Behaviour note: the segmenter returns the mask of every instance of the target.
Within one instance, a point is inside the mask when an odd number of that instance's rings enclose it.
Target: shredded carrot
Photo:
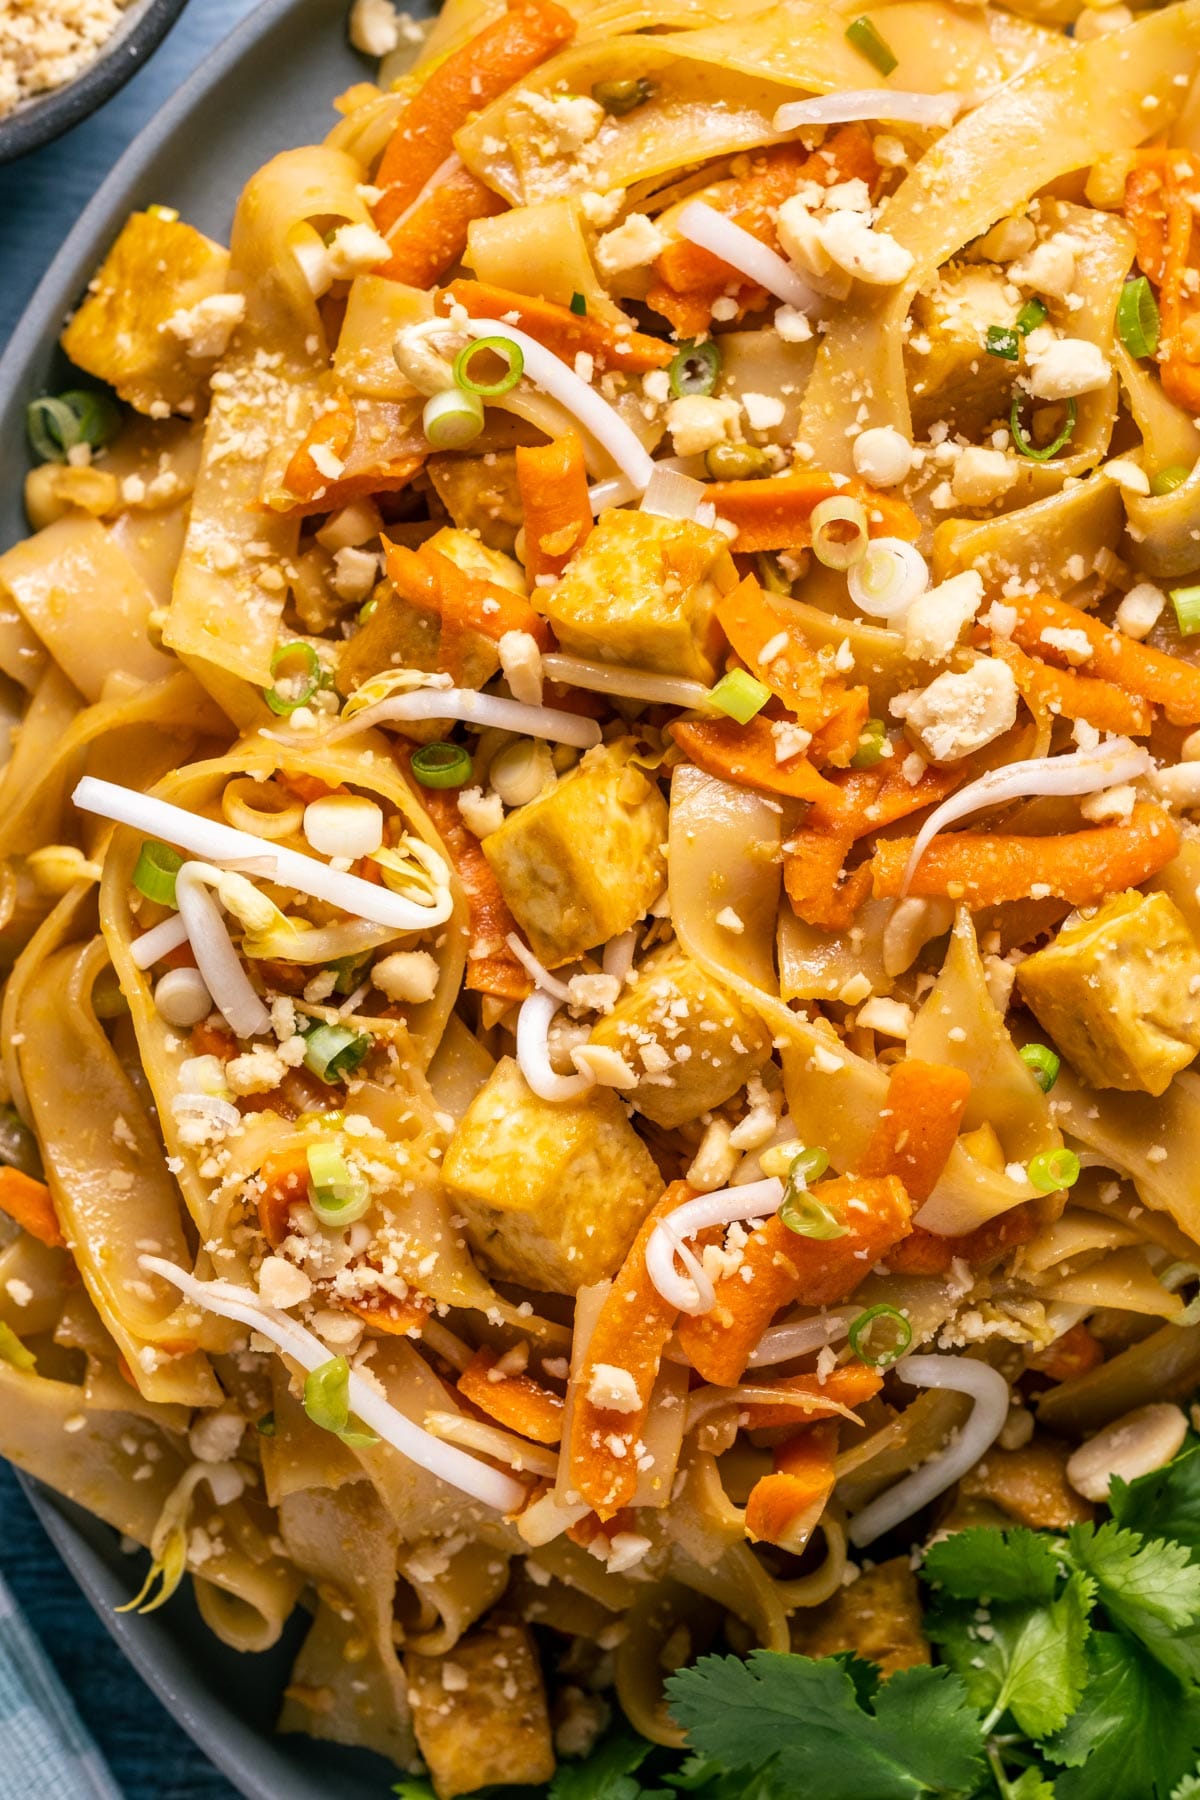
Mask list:
[[[865,506],[872,536],[894,536],[915,543],[922,530],[916,514],[901,500],[877,492],[856,479],[846,480],[818,470],[798,470],[782,476],[753,480],[710,482],[705,491],[705,500],[714,504],[718,515],[737,529],[736,552],[743,553],[810,547],[812,539],[811,515],[818,502],[834,496],[859,499]]]
[[[193,1027],[190,1042],[194,1056],[214,1055],[224,1062],[232,1060],[239,1053],[238,1040],[226,1027],[213,1024],[206,1020]]]
[[[739,659],[790,709],[800,727],[815,733],[844,713],[848,705],[866,721],[868,702],[866,689],[848,689],[841,679],[830,674],[797,625],[790,604],[767,595],[755,577],[748,575],[730,592],[719,597],[715,609],[716,618]],[[765,661],[761,655],[764,649],[772,651]]]
[[[860,1173],[869,1176],[894,1175],[902,1181],[913,1207],[920,1206],[932,1193],[954,1147],[970,1095],[971,1081],[964,1071],[950,1066],[906,1059],[892,1066],[885,1102],[875,1130],[862,1157]]]
[[[842,868],[852,840],[821,827],[801,827],[792,834],[785,847],[783,866],[785,888],[797,917],[814,928],[829,931],[847,930],[870,891],[870,865],[866,862],[850,874]]]
[[[1197,159],[1186,151],[1157,147],[1142,151],[1126,179],[1123,212],[1134,230],[1138,265],[1159,290],[1160,340],[1157,355],[1165,394],[1192,414],[1200,408],[1200,344],[1195,343],[1193,323],[1198,310],[1194,281],[1192,249],[1197,191]]]
[[[576,22],[551,0],[521,0],[434,67],[401,112],[374,177],[374,185],[383,191],[373,211],[377,227],[386,235],[454,153],[454,134],[476,114],[574,37]]]
[[[754,1386],[769,1390],[777,1397],[772,1401],[746,1399],[744,1403],[754,1430],[766,1430],[792,1426],[806,1419],[843,1414],[860,1406],[878,1393],[882,1385],[881,1375],[866,1364],[855,1362],[832,1370],[824,1377],[814,1373],[785,1377],[766,1383],[754,1382]]]
[[[604,1520],[632,1502],[639,1478],[634,1447],[642,1433],[662,1355],[678,1315],[653,1285],[646,1267],[646,1252],[655,1227],[694,1195],[686,1182],[673,1182],[642,1225],[600,1311],[574,1389],[571,1432],[568,1447],[570,1484]],[[608,1364],[630,1374],[640,1401],[636,1411],[620,1412],[597,1406],[588,1395],[599,1364]]]
[[[1016,610],[1018,617],[1013,637],[1020,648],[1043,660],[1061,664],[1068,660],[1064,652],[1044,639],[1046,630],[1081,633],[1091,650],[1086,665],[1088,674],[1108,681],[1163,708],[1167,718],[1176,725],[1200,724],[1200,668],[1124,635],[1077,608],[1044,593],[1032,596],[1019,595],[1004,603]]]
[[[880,1179],[847,1176],[820,1183],[812,1193],[846,1229],[843,1237],[822,1241],[794,1233],[774,1214],[748,1237],[740,1267],[719,1279],[715,1306],[709,1314],[681,1319],[678,1333],[685,1355],[706,1381],[730,1386],[739,1380],[752,1352],[776,1312],[791,1300],[814,1306],[834,1303],[850,1295],[874,1265],[911,1227],[911,1208],[903,1184],[893,1176]]]
[[[333,397],[331,405],[311,422],[301,444],[291,458],[284,477],[284,485],[296,498],[308,500],[324,496],[331,482],[338,477],[318,466],[318,461],[327,462],[331,459],[339,465],[344,463],[357,434],[357,418],[352,401],[347,393],[340,391]]]
[[[1149,703],[1113,682],[1055,667],[1028,656],[1011,641],[994,635],[990,643],[991,654],[1011,667],[1018,690],[1034,710],[1076,720],[1083,719],[1100,731],[1136,737],[1148,734],[1153,716]]]
[[[533,990],[532,979],[507,945],[507,938],[517,931],[517,924],[504,899],[478,838],[463,823],[454,792],[424,788],[414,782],[414,787],[441,838],[463,888],[467,903],[469,924],[466,988],[505,1000],[526,999]]]
[[[782,764],[776,761],[776,741],[770,721],[760,716],[743,725],[732,719],[678,719],[670,727],[674,740],[691,762],[709,774],[761,790],[811,802],[822,800],[831,803],[832,789],[803,753]]]
[[[888,1253],[888,1265],[894,1274],[932,1275],[946,1273],[957,1259],[973,1269],[987,1267],[1017,1245],[1029,1241],[1041,1227],[1035,1203],[1027,1202],[1012,1208],[969,1233],[952,1237],[940,1236],[915,1225],[911,1234]]]
[[[676,351],[662,340],[593,314],[576,314],[560,304],[495,285],[467,279],[453,280],[440,299],[445,310],[460,303],[472,317],[507,319],[571,366],[581,351],[593,357],[598,372],[612,370],[639,375],[669,365]]]
[[[1031,897],[1038,888],[1077,907],[1096,904],[1110,894],[1142,884],[1174,858],[1181,842],[1178,828],[1166,812],[1151,802],[1138,802],[1127,821],[1068,834],[1042,837],[964,832],[939,836],[925,851],[907,889],[918,898],[945,897],[963,900],[972,910]],[[876,898],[898,898],[914,840],[897,838],[878,843],[872,862],[873,893]]]
[[[837,1420],[824,1420],[806,1427],[774,1448],[772,1473],[757,1480],[748,1498],[746,1508],[746,1531],[751,1540],[771,1543],[797,1554],[802,1550],[835,1485],[839,1426]]]
[[[544,576],[558,579],[590,533],[593,521],[582,441],[571,430],[541,447],[517,447],[516,468],[524,520],[526,572],[532,585]]]
[[[277,1247],[288,1234],[290,1207],[309,1201],[310,1177],[306,1148],[294,1148],[269,1154],[264,1160],[258,1172],[263,1185],[257,1204],[260,1228],[272,1248]]]
[[[493,217],[507,210],[506,201],[462,166],[449,171],[433,191],[410,207],[388,236],[392,257],[376,271],[381,276],[413,287],[430,288],[461,260],[467,244],[470,225],[480,219]]]
[[[1083,1321],[1074,1325],[1045,1350],[1029,1359],[1029,1367],[1046,1375],[1056,1384],[1085,1374],[1105,1360],[1105,1353],[1102,1346]]]
[[[971,774],[970,759],[948,767],[927,766],[918,781],[912,784],[903,772],[903,757],[894,756],[882,759],[870,769],[830,773],[827,780],[835,792],[831,806],[817,805],[807,822],[847,834],[852,842],[874,833],[943,800]]]
[[[458,1380],[458,1392],[492,1419],[521,1436],[541,1444],[557,1444],[562,1437],[564,1402],[560,1397],[525,1374],[497,1374],[496,1365],[499,1358],[487,1347],[479,1349]]]
[[[306,806],[316,800],[349,791],[342,785],[334,786],[320,778],[296,771],[279,771],[274,778],[280,786],[284,787],[302,801]]]
[[[548,625],[522,595],[461,570],[450,558],[426,544],[417,552],[383,538],[387,575],[403,599],[420,610],[436,614],[445,632],[475,632],[497,643],[508,631],[521,631],[533,636],[541,648],[549,648],[551,641]]]
[[[594,1510],[567,1528],[565,1534],[570,1541],[582,1548],[587,1549],[602,1538],[609,1545],[619,1533],[636,1529],[636,1512],[631,1508],[622,1508],[603,1521]]]
[[[45,1184],[12,1167],[0,1167],[0,1210],[32,1236],[49,1247],[62,1247],[65,1243],[56,1215],[49,1189]]]
[[[771,248],[779,249],[775,221],[779,206],[806,180],[827,184],[859,178],[872,185],[879,171],[870,134],[860,123],[835,131],[815,154],[794,143],[776,146],[758,155],[746,174],[721,182],[697,196]],[[684,240],[676,240],[663,251],[654,264],[655,279],[648,293],[648,305],[669,319],[679,337],[696,337],[710,328],[713,303],[731,292],[737,300],[740,315],[765,305],[766,293],[717,257]]]
[[[376,1332],[386,1336],[406,1336],[417,1335],[432,1309],[432,1302],[425,1296],[414,1294],[403,1300],[391,1296],[365,1301],[346,1301],[346,1306]]]

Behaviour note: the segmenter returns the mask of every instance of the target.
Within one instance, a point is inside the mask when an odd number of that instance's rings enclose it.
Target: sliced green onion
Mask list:
[[[1188,1281],[1200,1278],[1200,1267],[1188,1262],[1176,1262],[1161,1271],[1158,1278],[1162,1286],[1173,1294]],[[1178,1327],[1186,1327],[1200,1322],[1200,1291],[1179,1313],[1172,1316],[1167,1322]]]
[[[1040,1192],[1051,1193],[1072,1187],[1079,1178],[1081,1167],[1079,1156],[1068,1148],[1060,1148],[1040,1153],[1032,1158],[1028,1166],[1028,1179]]]
[[[1178,488],[1190,478],[1192,470],[1184,465],[1169,465],[1150,477],[1150,494],[1155,497],[1162,497]]]
[[[865,556],[869,543],[869,527],[866,509],[862,502],[849,496],[835,495],[822,500],[813,509],[810,517],[812,554],[825,566],[839,571],[849,569]]]
[[[1179,631],[1182,636],[1191,636],[1200,630],[1200,586],[1191,586],[1168,590],[1175,612]]]
[[[746,724],[759,713],[771,698],[771,690],[746,670],[736,669],[726,674],[710,691],[709,698],[711,705],[740,724]]]
[[[718,346],[711,340],[698,344],[690,339],[681,344],[668,369],[670,391],[675,398],[712,394],[721,371],[722,359]]]
[[[0,1321],[0,1360],[19,1370],[25,1371],[34,1368],[36,1359],[9,1326]]]
[[[260,1436],[273,1437],[277,1434],[277,1424],[274,1412],[270,1410],[257,1421],[256,1429]]]
[[[524,372],[524,354],[518,344],[506,338],[498,337],[484,337],[469,343],[458,353],[453,366],[454,379],[457,386],[465,393],[487,398],[499,397],[511,392],[518,384]],[[493,383],[482,381],[470,373],[472,361],[484,352],[494,355],[505,365],[503,371]]]
[[[72,410],[64,401],[50,397],[42,397],[30,403],[27,409],[27,431],[34,453],[44,461],[66,462],[68,451],[83,441],[77,418]]]
[[[173,908],[177,906],[176,891],[176,877],[184,861],[183,856],[172,848],[156,841],[147,840],[142,845],[132,876],[133,884],[139,893],[151,900]]]
[[[778,1215],[785,1227],[797,1235],[820,1241],[832,1241],[847,1235],[847,1228],[838,1221],[828,1207],[822,1204],[805,1187],[797,1187],[789,1180]]]
[[[288,716],[306,704],[322,685],[322,672],[318,656],[312,646],[302,641],[295,641],[282,646],[273,653],[270,667],[271,677],[282,676],[282,681],[264,690],[264,699],[272,712],[280,716]]]
[[[328,965],[330,969],[336,972],[335,992],[344,997],[354,992],[365,974],[374,954],[371,950],[335,960]]]
[[[819,1145],[803,1148],[792,1160],[789,1166],[789,1180],[795,1183],[803,1182],[809,1184],[818,1180],[825,1174],[829,1167],[829,1156],[827,1150]]]
[[[1006,360],[1016,362],[1020,357],[1020,336],[1016,329],[997,326],[987,327],[986,340],[986,350],[989,355]]]
[[[860,16],[846,28],[845,37],[883,76],[890,75],[898,65],[898,60],[894,52],[866,16]]]
[[[583,317],[587,316],[587,303],[586,298],[581,292],[574,292],[571,297],[570,306],[571,313],[577,316]]]
[[[851,760],[851,767],[858,769],[865,769],[873,767],[882,759],[887,741],[887,730],[885,722],[880,719],[869,719],[859,738],[857,750]]]
[[[653,85],[643,77],[630,79],[602,81],[592,87],[592,97],[610,115],[619,117],[627,114],[646,102],[654,92]]]
[[[896,1308],[886,1303],[879,1303],[867,1309],[852,1322],[849,1328],[849,1342],[854,1354],[863,1362],[878,1369],[889,1367],[903,1356],[912,1342],[912,1328],[907,1318]],[[872,1332],[872,1327],[881,1321],[886,1321],[893,1335],[890,1342],[873,1353],[868,1347],[867,1341]]]
[[[1051,1049],[1042,1043],[1032,1043],[1021,1048],[1019,1054],[1022,1060],[1030,1069],[1043,1092],[1049,1092],[1055,1084],[1061,1068],[1061,1058]]]
[[[310,1144],[306,1152],[310,1181],[310,1204],[321,1224],[335,1228],[352,1224],[365,1215],[370,1206],[370,1189],[365,1179],[351,1170],[338,1149],[327,1141]]]
[[[344,1445],[351,1448],[369,1448],[379,1443],[379,1435],[369,1428],[352,1420],[351,1424],[337,1434]]]
[[[377,597],[373,596],[362,605],[357,616],[357,621],[360,626],[365,625],[378,609],[379,602]]]
[[[1014,392],[1010,415],[1010,428],[1014,446],[1020,455],[1037,462],[1045,462],[1056,456],[1069,442],[1074,432],[1078,413],[1077,403],[1074,398],[1067,399],[1065,424],[1057,437],[1045,449],[1037,449],[1025,435],[1020,418],[1021,397],[1019,392]]]
[[[768,592],[790,596],[792,592],[792,584],[788,579],[776,554],[769,552],[757,552],[755,560],[758,577],[761,586]]]
[[[107,394],[91,390],[68,390],[59,397],[75,414],[78,424],[80,439],[94,448],[100,448],[110,441],[120,429],[122,417],[119,407]]]
[[[469,753],[461,746],[447,742],[438,742],[424,746],[413,754],[411,761],[412,770],[419,783],[429,788],[440,789],[460,787],[471,779],[472,763]]]
[[[1015,329],[1024,336],[1042,325],[1048,317],[1048,308],[1042,300],[1035,298],[1028,301],[1019,313],[1015,322]]]
[[[1160,337],[1160,313],[1148,278],[1143,275],[1125,282],[1117,303],[1116,319],[1118,331],[1122,344],[1131,355],[1137,358],[1152,357],[1157,350]]]
[[[309,1373],[305,1380],[303,1401],[304,1409],[311,1422],[320,1428],[338,1434],[347,1429],[350,1421],[349,1400],[349,1365],[345,1356],[335,1356]]]
[[[714,480],[748,480],[762,478],[771,472],[772,459],[764,449],[749,444],[723,443],[711,447],[705,454],[706,471]]]
[[[484,427],[484,408],[478,394],[468,393],[456,386],[437,393],[426,402],[422,415],[422,425],[426,438],[435,449],[448,450],[461,448],[478,437]]]
[[[354,1072],[363,1061],[370,1046],[370,1038],[365,1034],[358,1034],[341,1025],[322,1023],[317,1024],[306,1033],[306,1046],[304,1064],[313,1074],[330,1085]]]

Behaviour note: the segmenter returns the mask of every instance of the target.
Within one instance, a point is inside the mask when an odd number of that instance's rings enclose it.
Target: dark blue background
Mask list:
[[[4,1466],[0,1463],[0,1560],[6,1577],[129,1800],[235,1800],[234,1791],[181,1732],[123,1659],[76,1589]],[[254,0],[194,0],[154,58],[108,106],[58,142],[0,170],[0,342],[2,348],[67,231],[121,152],[177,85],[252,6]],[[348,5],[348,0],[329,0],[331,7]],[[197,153],[213,153],[219,146],[207,145]]]

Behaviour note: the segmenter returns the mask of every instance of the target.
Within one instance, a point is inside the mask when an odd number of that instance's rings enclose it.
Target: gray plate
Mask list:
[[[332,122],[330,100],[342,88],[370,72],[344,42],[348,0],[267,0],[185,84],[122,158],[64,244],[0,361],[0,548],[28,535],[20,494],[28,463],[23,415],[29,398],[64,387],[67,366],[55,344],[60,329],[130,210],[156,201],[177,206],[187,220],[227,242],[233,207],[242,183],[276,151],[321,139]],[[23,1484],[45,1528],[104,1624],[170,1712],[248,1800],[381,1800],[395,1774],[380,1758],[298,1738],[273,1738],[271,1729],[304,1622],[297,1619],[281,1645],[265,1656],[238,1655],[217,1642],[183,1592],[164,1611],[145,1619],[116,1615],[113,1608],[131,1596],[141,1579],[145,1559],[126,1557],[110,1529],[32,1481]]]

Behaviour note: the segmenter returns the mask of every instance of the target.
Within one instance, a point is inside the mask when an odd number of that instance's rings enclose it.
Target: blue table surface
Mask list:
[[[129,1800],[236,1800],[233,1790],[196,1749],[127,1664],[79,1594],[6,1469],[0,1463],[0,1566]],[[252,8],[253,0],[193,0],[154,57],[106,107],[54,144],[0,169],[0,346],[1,350],[62,240],[121,152],[207,52]]]

